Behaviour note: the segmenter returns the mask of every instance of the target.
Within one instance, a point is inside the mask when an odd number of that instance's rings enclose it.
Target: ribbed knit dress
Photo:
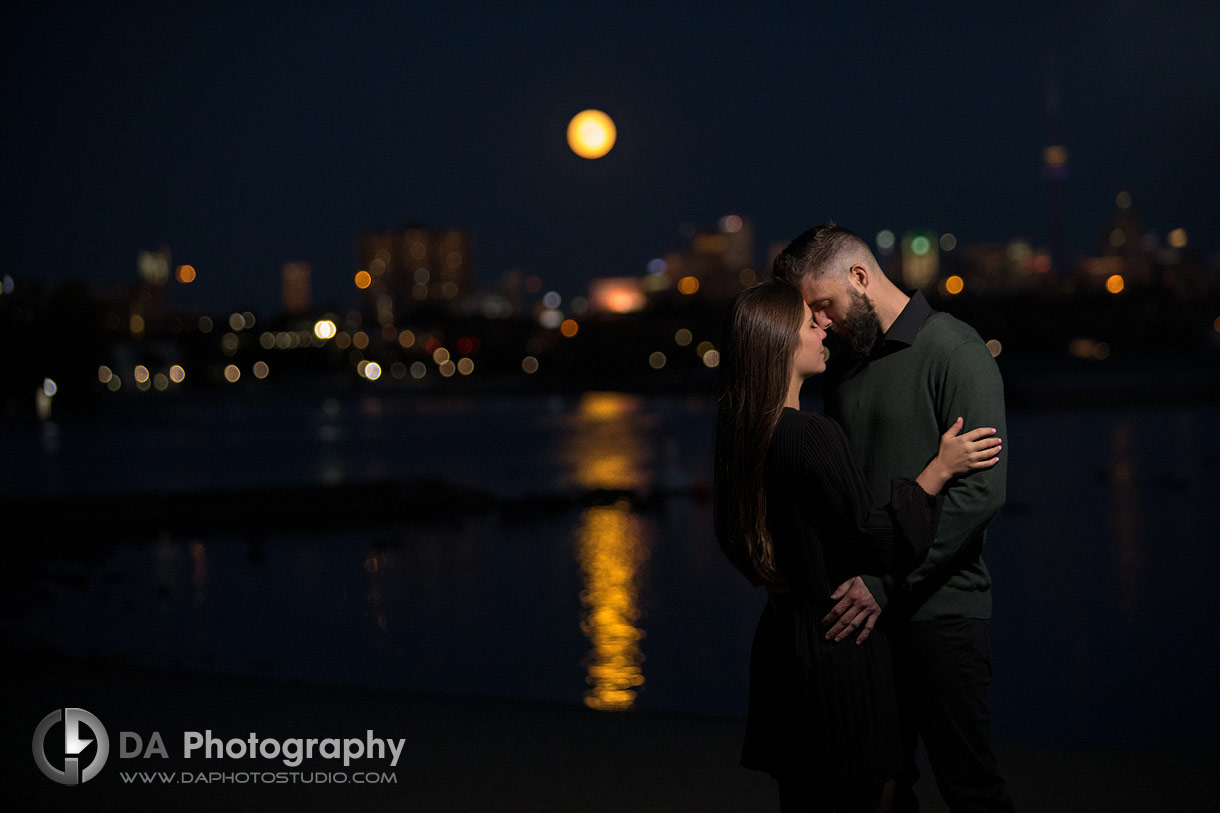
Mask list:
[[[840,425],[823,415],[784,408],[767,454],[765,476],[767,520],[778,569],[788,584],[782,592],[772,591],[757,627],[751,652],[749,706],[742,765],[774,774],[811,777],[828,788],[869,788],[895,776],[899,765],[898,729],[889,646],[883,632],[875,629],[865,643],[857,646],[854,634],[839,643],[825,640],[821,620],[834,604],[829,595],[839,584],[861,573],[882,574],[909,570],[925,555],[937,522],[938,502],[910,479],[894,479],[888,504],[879,508],[852,456]]]

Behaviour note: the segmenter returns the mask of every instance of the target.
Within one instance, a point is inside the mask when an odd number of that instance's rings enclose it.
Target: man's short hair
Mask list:
[[[862,250],[871,255],[871,251],[866,243],[853,232],[828,221],[806,231],[791,241],[775,259],[772,268],[772,276],[798,286],[804,276],[812,274],[815,279],[834,269],[831,264],[838,256],[846,251]]]

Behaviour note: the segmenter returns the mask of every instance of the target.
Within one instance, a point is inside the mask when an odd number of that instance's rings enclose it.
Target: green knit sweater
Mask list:
[[[826,413],[841,423],[874,495],[888,495],[891,477],[915,477],[937,453],[941,434],[961,415],[965,430],[994,426],[1006,446],[996,467],[952,479],[945,487],[943,507],[935,538],[924,562],[903,581],[865,579],[878,601],[891,607],[888,615],[920,620],[950,617],[989,618],[991,614],[990,576],[981,556],[988,523],[1004,503],[1008,439],[1006,430],[1002,381],[995,361],[975,330],[947,313],[933,311],[918,292],[886,334],[883,343],[866,362],[832,362],[826,381]]]

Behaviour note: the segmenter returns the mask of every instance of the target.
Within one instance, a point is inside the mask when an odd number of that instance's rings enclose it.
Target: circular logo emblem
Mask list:
[[[34,761],[46,776],[60,784],[77,785],[96,777],[106,762],[109,754],[109,741],[107,733],[98,718],[89,712],[79,708],[67,708],[61,710],[57,709],[44,717],[35,730],[32,743]],[[49,760],[45,749],[48,732],[61,721],[64,725],[63,740],[63,770],[57,769]],[[80,756],[95,739],[97,744],[95,753],[89,764],[82,769],[80,765]],[[82,725],[92,733],[94,739],[82,738]]]

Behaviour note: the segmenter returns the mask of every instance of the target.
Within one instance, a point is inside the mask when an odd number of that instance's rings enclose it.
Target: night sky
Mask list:
[[[1039,161],[1048,141],[1047,74],[1052,63],[1061,102],[1057,139],[1070,153],[1064,220],[1073,249],[1093,254],[1119,190],[1128,190],[1147,227],[1161,234],[1182,226],[1203,253],[1220,251],[1220,3],[1081,2],[1064,11],[1049,3],[992,4],[797,4],[372,3],[8,4],[0,31],[3,67],[5,238],[0,245],[0,274],[57,282],[72,277],[103,286],[134,278],[138,250],[170,245],[174,263],[192,263],[200,274],[195,285],[173,287],[171,302],[185,307],[278,309],[279,266],[290,259],[313,262],[315,299],[352,303],[355,232],[415,222],[473,230],[479,283],[493,286],[508,267],[520,267],[566,295],[580,293],[593,276],[642,273],[649,258],[684,247],[682,224],[706,228],[731,212],[754,221],[759,253],[830,217],[870,238],[881,228],[951,230],[963,244],[1025,237],[1046,246],[1051,222]],[[603,109],[617,121],[619,141],[607,157],[593,162],[573,156],[564,141],[567,120],[588,106]]]

